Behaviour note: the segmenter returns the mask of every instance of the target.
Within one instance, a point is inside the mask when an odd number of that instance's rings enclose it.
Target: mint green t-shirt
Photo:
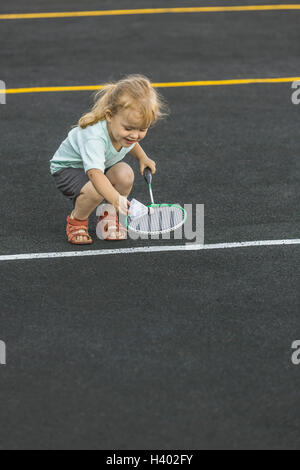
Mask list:
[[[50,172],[52,174],[66,167],[81,168],[86,172],[93,168],[99,169],[103,172],[109,167],[122,160],[125,156],[135,145],[135,143],[128,148],[122,147],[119,152],[114,148],[109,135],[107,127],[107,121],[103,120],[84,129],[77,127],[70,131],[67,138],[63,141],[53,157],[50,161]]]

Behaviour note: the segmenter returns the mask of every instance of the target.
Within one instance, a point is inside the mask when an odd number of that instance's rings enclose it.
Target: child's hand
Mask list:
[[[130,205],[130,203],[127,199],[127,198],[121,195],[119,195],[119,196],[113,204],[115,210],[125,216],[129,215],[128,214],[128,209]]]
[[[141,160],[140,161],[140,172],[142,176],[144,173],[145,168],[149,167],[151,171],[152,174],[155,174],[156,170],[156,164],[153,160],[148,157]]]

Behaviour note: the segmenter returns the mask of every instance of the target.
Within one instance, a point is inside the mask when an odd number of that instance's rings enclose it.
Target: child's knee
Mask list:
[[[118,174],[118,183],[116,184],[127,187],[131,187],[133,185],[134,181],[134,173],[132,169],[129,165],[124,163]]]
[[[124,179],[126,182],[128,186],[132,186],[134,182],[134,172],[130,166],[128,165],[125,171],[125,174]]]

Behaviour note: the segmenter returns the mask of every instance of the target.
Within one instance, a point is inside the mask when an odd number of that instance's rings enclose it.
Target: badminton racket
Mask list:
[[[126,225],[128,229],[141,234],[150,235],[157,235],[170,232],[175,230],[182,226],[185,222],[187,217],[187,214],[184,208],[177,204],[155,204],[152,189],[152,174],[150,168],[147,167],[144,171],[144,178],[148,186],[151,202],[151,204],[147,206],[149,210],[145,214],[135,217],[128,215],[126,218]]]

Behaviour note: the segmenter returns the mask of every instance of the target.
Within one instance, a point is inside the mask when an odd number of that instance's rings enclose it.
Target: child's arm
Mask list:
[[[123,215],[127,215],[127,210],[130,204],[126,197],[122,196],[113,186],[109,180],[104,174],[101,170],[93,168],[87,171],[87,175],[98,193],[102,196],[111,204],[115,207],[116,211],[120,211]]]
[[[149,158],[140,145],[140,144],[137,143],[129,153],[135,158],[140,161],[139,162],[140,168],[140,172],[143,176],[144,169],[148,166],[153,174],[156,172],[156,166],[155,162],[151,159]]]

